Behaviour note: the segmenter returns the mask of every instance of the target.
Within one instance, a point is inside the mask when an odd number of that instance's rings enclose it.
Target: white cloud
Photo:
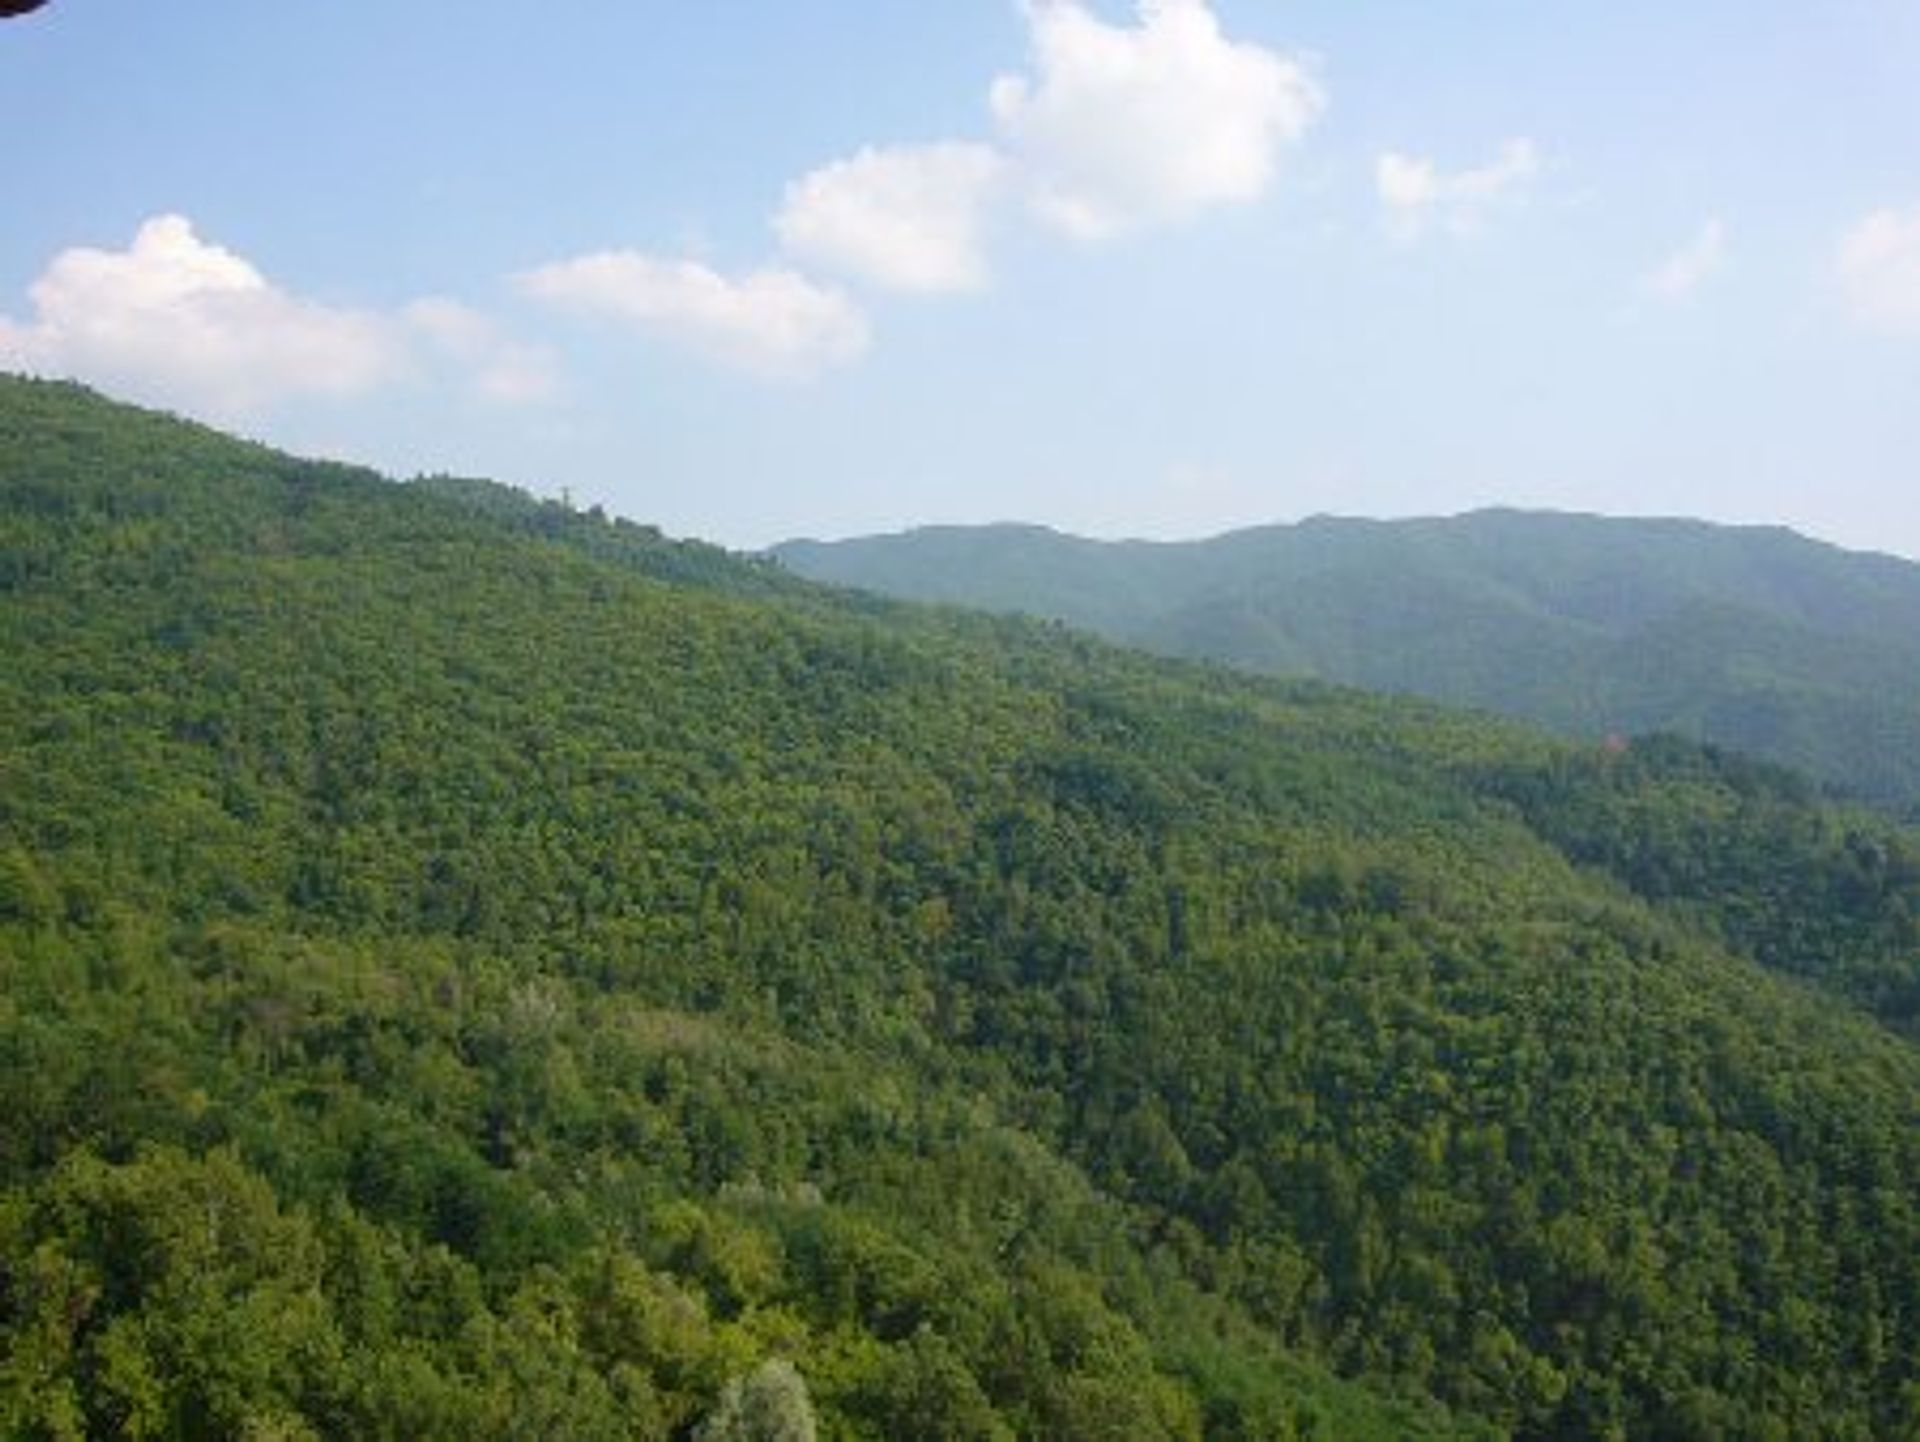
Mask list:
[[[889,289],[930,294],[981,289],[990,278],[986,244],[997,206],[1020,196],[1040,221],[1082,240],[1104,239],[1135,227],[1184,220],[1212,206],[1252,201],[1267,191],[1285,148],[1298,141],[1324,108],[1324,94],[1301,62],[1258,45],[1227,40],[1207,0],[1138,0],[1132,25],[1109,25],[1078,0],[1022,0],[1033,52],[1031,74],[999,76],[988,91],[998,144],[958,141],[926,145],[873,146],[809,172],[789,185],[773,224],[788,254]],[[702,319],[679,328],[701,334],[754,329],[743,322],[712,325],[718,302],[699,306]],[[708,273],[698,279],[682,276],[675,290],[712,290],[721,279]],[[660,289],[661,263],[627,256],[650,267],[644,287],[651,297]],[[645,321],[665,326],[661,304],[650,299]],[[641,320],[632,303],[614,305]],[[615,288],[632,291],[632,276]]]
[[[1843,235],[1836,255],[1836,271],[1850,310],[1861,323],[1893,333],[1920,335],[1920,204],[1901,210],[1888,207],[1865,216]]]
[[[797,376],[860,357],[871,338],[864,314],[842,293],[816,285],[790,269],[765,269],[732,279],[694,261],[658,259],[635,251],[608,251],[546,265],[519,277],[522,290],[535,298],[574,312],[620,320],[672,340],[723,364],[768,376]]]
[[[275,285],[244,257],[199,237],[187,217],[164,214],[144,222],[125,251],[71,248],[56,255],[29,290],[34,316],[24,324],[0,317],[0,366],[87,379],[132,396],[232,421],[299,398],[351,398],[418,375],[423,359],[442,359],[492,399],[524,400],[551,389],[552,371],[545,354],[511,344],[478,314],[447,300],[422,302],[397,314],[330,306],[300,298]]]
[[[775,227],[789,252],[893,290],[930,293],[972,290],[984,286],[989,269],[983,252],[984,224],[1007,167],[1003,158],[989,146],[953,142],[921,146],[865,147],[852,157],[818,168],[789,185]]]
[[[1516,138],[1505,141],[1496,157],[1485,165],[1452,173],[1442,172],[1432,160],[1387,151],[1376,162],[1376,189],[1395,229],[1404,236],[1416,235],[1437,217],[1458,233],[1475,229],[1489,207],[1536,176],[1541,166],[1538,148],[1530,139]]]
[[[1248,202],[1266,192],[1284,148],[1299,140],[1324,107],[1323,92],[1300,62],[1260,46],[1227,40],[1206,0],[1139,0],[1133,27],[1108,25],[1075,0],[1028,0],[1034,76],[1002,76],[990,87],[990,105],[1002,142],[1022,173],[1036,212],[1046,222],[1080,239],[1099,239],[1142,225],[1182,220],[1213,205]]]
[[[318,305],[278,289],[240,255],[198,239],[187,218],[166,214],[144,223],[125,252],[78,248],[61,251],[29,289],[35,317],[24,325],[0,321],[0,360],[12,366],[97,380],[138,395],[227,416],[250,413],[284,398],[303,395],[343,396],[368,391],[405,371],[406,354],[389,327],[373,314]]]
[[[1655,295],[1670,301],[1680,301],[1691,295],[1706,281],[1722,269],[1726,258],[1726,233],[1724,224],[1717,218],[1707,220],[1693,238],[1665,259],[1646,279],[1646,286]]]

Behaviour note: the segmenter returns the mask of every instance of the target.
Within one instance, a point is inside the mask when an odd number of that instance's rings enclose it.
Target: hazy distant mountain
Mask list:
[[[774,552],[798,574],[892,594],[1056,617],[1155,650],[1484,706],[1577,734],[1673,730],[1795,765],[1832,784],[1902,809],[1920,804],[1920,566],[1885,556],[1850,552],[1782,530],[1490,509],[1453,518],[1389,522],[1320,518],[1187,543],[1095,542],[1032,526],[941,527],[833,543],[789,541]]]

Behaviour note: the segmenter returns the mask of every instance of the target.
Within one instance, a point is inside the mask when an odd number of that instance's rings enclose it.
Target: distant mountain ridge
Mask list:
[[[1027,525],[939,527],[837,542],[786,541],[771,553],[798,575],[898,596],[1048,616],[1156,651],[1485,707],[1578,735],[1671,730],[1794,766],[1837,788],[1903,811],[1920,807],[1920,565],[1884,555],[1851,552],[1778,528],[1497,509],[1446,518],[1382,521],[1320,517],[1189,542],[1093,541]]]

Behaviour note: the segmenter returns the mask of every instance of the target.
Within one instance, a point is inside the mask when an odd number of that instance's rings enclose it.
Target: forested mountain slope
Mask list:
[[[466,482],[404,485],[247,446],[65,386],[0,379],[0,1324],[0,1435],[742,1437],[746,1399],[816,1417],[829,1437],[1882,1437],[1920,1434],[1920,1051],[1911,1040],[1920,952],[1920,866],[1911,832],[1823,805],[1795,779],[1672,741],[1614,754],[1423,705],[1143,658],[1047,626],[917,610],[816,590],[737,559]]]
[[[1902,811],[1920,812],[1920,566],[1885,556],[1851,553],[1777,529],[1487,510],[1448,519],[1386,522],[1322,518],[1188,543],[1093,542],[1030,526],[942,527],[835,543],[789,542],[774,551],[797,574],[907,596],[1060,618],[1168,654],[1208,657],[1275,674],[1305,675],[1477,705],[1585,737],[1666,730],[1749,751]]]

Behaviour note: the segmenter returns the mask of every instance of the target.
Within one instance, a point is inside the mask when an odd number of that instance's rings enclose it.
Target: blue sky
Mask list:
[[[1920,13],[1916,0],[1558,4],[1495,0],[836,3],[257,3],[53,0],[36,15],[0,24],[0,101],[14,124],[0,167],[0,366],[69,375],[287,446],[382,466],[490,475],[738,547],[944,521],[1027,519],[1100,535],[1190,536],[1309,514],[1434,515],[1492,503],[1784,523],[1841,543],[1920,556]]]

